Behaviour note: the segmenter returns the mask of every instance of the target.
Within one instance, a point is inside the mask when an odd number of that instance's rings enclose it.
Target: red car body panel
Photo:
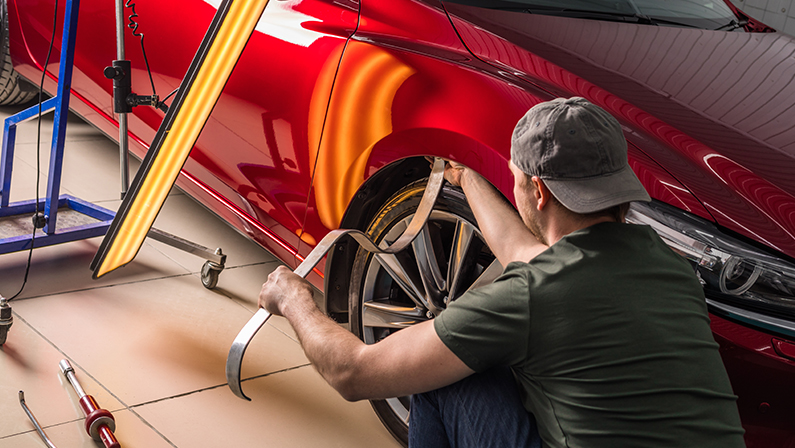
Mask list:
[[[795,40],[782,34],[709,31],[499,12],[428,0],[307,0],[270,2],[179,179],[177,184],[243,233],[294,267],[328,231],[343,224],[356,197],[380,186],[369,179],[410,157],[441,156],[475,167],[510,199],[514,181],[507,167],[512,127],[531,105],[558,96],[582,95],[613,113],[621,122],[629,143],[630,163],[652,197],[699,216],[787,257],[795,257],[795,73]],[[795,446],[794,339],[712,315],[712,326],[736,393],[749,447]],[[216,9],[205,1],[140,1],[136,4],[158,93],[162,96],[177,87]],[[112,137],[119,133],[112,111],[111,84],[101,72],[115,57],[115,15],[111,4],[98,0],[81,0],[73,91],[79,100],[71,103],[73,110]],[[10,46],[16,70],[28,79],[38,80],[46,53],[52,18],[52,1],[9,0]],[[163,117],[161,111],[139,107],[129,119],[133,153],[143,156]],[[133,65],[133,91],[147,95],[151,90],[137,39],[128,36],[126,48]],[[309,280],[323,287],[323,262]],[[50,75],[44,88],[55,91],[55,77]],[[47,72],[57,74],[57,62]]]
[[[785,356],[772,345],[774,341],[782,341],[788,348],[795,347],[795,343],[783,340],[714,315],[710,315],[713,334],[720,347],[721,354],[732,384],[733,390],[738,397],[737,402],[744,428],[747,447],[754,448],[782,447],[789,448],[795,446],[793,423],[795,392],[791,385],[795,369],[795,358]]]
[[[515,74],[551,91],[555,96],[578,95],[591,99],[627,124],[627,138],[677,177],[703,204],[718,224],[795,258],[795,176],[791,175],[795,160],[795,103],[779,98],[795,98],[795,59],[781,57],[795,53],[795,38],[776,33],[733,33],[684,28],[661,27],[510,13],[448,5],[463,41],[475,55],[497,66],[511,69]],[[510,41],[497,36],[512,36]]]

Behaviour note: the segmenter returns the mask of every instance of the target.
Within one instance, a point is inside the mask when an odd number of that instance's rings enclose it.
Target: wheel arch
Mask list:
[[[349,202],[340,224],[340,228],[365,230],[387,200],[404,187],[430,174],[430,163],[426,157],[438,157],[459,162],[475,169],[497,186],[507,197],[512,198],[513,179],[507,164],[507,158],[494,148],[489,147],[468,136],[443,129],[419,128],[388,135],[375,145],[369,155],[365,172],[365,179]],[[324,287],[325,311],[339,323],[348,323],[348,303],[350,274],[358,246],[351,238],[344,238],[328,256],[325,264]]]

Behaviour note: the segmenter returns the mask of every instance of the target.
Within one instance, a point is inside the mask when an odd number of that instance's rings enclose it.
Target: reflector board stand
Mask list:
[[[266,5],[269,0],[222,0],[199,48],[158,130],[137,174],[91,264],[94,278],[98,278],[130,262],[134,259],[157,216],[222,92]],[[203,272],[212,270],[213,265],[205,265]]]
[[[64,146],[70,94],[79,4],[79,0],[66,0],[57,93],[54,97],[7,118],[5,122],[0,163],[0,220],[4,225],[0,227],[0,254],[30,249],[31,245],[41,247],[105,235],[115,215],[112,211],[72,196],[59,194],[63,164]],[[42,114],[54,111],[54,120],[47,189],[45,198],[41,199],[10,203],[11,176],[13,165],[16,131],[19,124],[37,118],[40,107]],[[198,256],[207,260],[202,269],[202,283],[209,288],[214,287],[226,258],[220,248],[213,250],[153,228],[146,235],[156,240]],[[39,211],[43,212],[44,228],[36,231],[35,242],[30,229],[30,216],[35,213],[37,202]],[[56,224],[59,212],[69,227],[57,228]],[[126,163],[122,163],[122,169],[126,170]]]

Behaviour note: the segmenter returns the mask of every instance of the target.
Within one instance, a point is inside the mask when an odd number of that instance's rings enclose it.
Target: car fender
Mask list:
[[[364,178],[349,201],[339,225],[340,228],[354,228],[364,231],[385,202],[404,186],[427,176],[431,172],[428,158],[438,157],[459,162],[474,168],[480,172],[512,201],[513,178],[509,169],[505,152],[485,145],[469,136],[438,128],[416,128],[388,135],[373,146],[362,166]],[[325,311],[339,322],[347,322],[349,274],[359,245],[349,239],[341,241],[318,268],[325,272],[323,280],[325,295]],[[305,240],[302,244],[302,253],[311,249]]]

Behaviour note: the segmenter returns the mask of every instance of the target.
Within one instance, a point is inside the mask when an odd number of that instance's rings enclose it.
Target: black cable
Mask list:
[[[180,88],[176,88],[164,98],[163,98],[161,102],[165,102],[166,101],[174,95],[179,89]]]
[[[35,212],[33,219],[33,231],[31,237],[31,245],[28,256],[24,278],[19,291],[8,300],[9,302],[21,294],[25,287],[27,282],[31,264],[33,250],[35,243],[35,238],[39,213],[39,205],[40,191],[39,187],[41,170],[41,159],[40,155],[41,133],[42,105],[43,99],[43,86],[46,74],[47,65],[48,66],[54,43],[57,22],[58,0],[55,0],[55,5],[53,19],[52,33],[47,54],[43,68],[41,80],[39,85],[37,131],[37,147],[36,189]]]
[[[152,75],[146,54],[145,50],[144,41],[144,34],[137,32],[139,25],[134,19],[139,17],[135,9],[135,5],[132,0],[126,0],[125,7],[130,8],[131,10],[131,14],[128,18],[129,22],[127,26],[132,30],[132,35],[136,37],[140,37],[142,51],[148,74],[152,88],[153,95],[156,95],[156,91]]]
[[[164,103],[176,93],[178,92],[179,88],[176,88],[164,98],[161,100],[157,102],[156,107],[164,112],[167,112],[169,106]]]

